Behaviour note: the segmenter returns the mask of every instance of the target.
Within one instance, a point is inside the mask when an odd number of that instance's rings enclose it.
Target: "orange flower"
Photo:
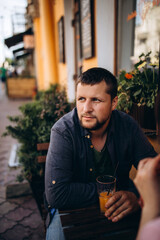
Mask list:
[[[125,76],[127,79],[130,79],[134,76],[132,74],[128,73],[126,73]]]

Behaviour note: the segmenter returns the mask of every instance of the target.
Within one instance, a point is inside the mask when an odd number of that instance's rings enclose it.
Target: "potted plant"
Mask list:
[[[132,115],[139,123],[143,128],[155,129],[156,127],[154,112],[155,98],[157,94],[158,88],[158,72],[156,66],[159,65],[155,62],[151,63],[150,57],[151,51],[147,54],[142,53],[139,57],[139,62],[134,65],[134,69],[128,73],[124,70],[120,71],[118,79],[118,96],[119,98],[118,109],[126,112]],[[158,63],[158,58],[157,61]]]
[[[39,209],[41,204],[43,200],[44,182],[44,164],[38,164],[37,159],[38,154],[37,151],[37,143],[42,143],[50,141],[50,132],[51,128],[56,121],[66,113],[71,110],[71,104],[67,100],[65,89],[61,89],[59,85],[52,85],[48,91],[42,91],[38,92],[35,98],[32,102],[25,104],[20,107],[21,115],[12,117],[8,117],[13,124],[6,127],[6,132],[2,135],[5,136],[10,135],[14,138],[18,139],[20,146],[18,153],[19,161],[22,166],[22,173],[16,178],[19,180],[23,180],[24,177],[29,181],[34,195],[38,204]],[[40,186],[43,186],[41,189]]]

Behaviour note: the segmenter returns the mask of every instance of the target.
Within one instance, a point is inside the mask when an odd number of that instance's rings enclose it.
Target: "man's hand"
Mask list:
[[[116,222],[118,221],[129,214],[139,209],[140,207],[138,203],[138,199],[134,193],[127,191],[117,191],[119,192],[115,192],[115,193],[108,201],[105,206],[106,208],[105,216],[110,220],[112,220],[112,222]]]

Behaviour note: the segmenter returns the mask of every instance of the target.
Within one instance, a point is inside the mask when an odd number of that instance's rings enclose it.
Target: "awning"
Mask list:
[[[16,56],[16,58],[17,60],[21,58],[24,58],[31,54],[31,52],[27,52],[21,55]]]
[[[32,28],[30,28],[24,32],[14,35],[12,37],[5,39],[5,43],[7,46],[9,48],[21,42],[23,42],[23,36],[26,35],[33,35],[33,33]]]
[[[27,57],[29,55],[33,53],[33,49],[26,49],[23,47],[21,48],[19,48],[13,51],[13,53],[16,60],[17,58],[17,60],[21,58]]]
[[[22,48],[19,48],[15,50],[13,50],[13,54],[16,54],[17,52],[24,51],[24,47],[20,47]]]

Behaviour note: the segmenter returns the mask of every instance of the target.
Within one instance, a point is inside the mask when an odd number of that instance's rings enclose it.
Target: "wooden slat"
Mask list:
[[[73,239],[79,240],[86,239],[84,240],[91,239],[99,239],[100,235],[102,237],[104,237],[105,235],[106,239],[110,239],[111,235],[112,237],[116,235],[115,239],[118,240],[120,239],[121,234],[124,234],[124,232],[129,232],[127,233],[135,232],[135,236],[137,231],[137,226],[134,226],[134,225],[130,227],[126,226],[124,222],[123,224],[117,223],[112,223],[111,221],[109,224],[107,218],[104,223],[104,221],[98,221],[94,223],[92,222],[89,224],[82,225],[78,226],[74,226],[73,224],[73,227],[63,229],[65,234],[66,240],[75,240]]]
[[[39,151],[44,150],[48,150],[49,144],[50,143],[38,143],[37,146],[37,150]]]
[[[139,218],[140,214],[139,213],[135,214],[133,214],[127,217],[116,223],[113,223],[107,219],[104,215],[100,214],[99,207],[90,207],[79,210],[81,209],[70,211],[66,211],[66,215],[62,215],[61,216],[62,226],[65,234],[66,240],[70,240],[74,239],[79,240],[86,239],[98,239],[112,239],[111,236],[112,234],[113,239],[119,240],[121,235],[126,239],[132,232],[136,233],[134,235],[135,237],[137,230],[139,222]],[[109,236],[104,238],[104,235]],[[127,238],[130,239],[134,239],[134,237],[132,238]],[[64,214],[64,210],[63,213]]]
[[[113,234],[106,236],[108,235],[100,236],[102,235],[97,236],[93,236],[93,237],[89,239],[96,240],[134,240],[136,239],[137,231],[129,229],[130,230],[124,231],[122,231],[118,233],[118,236],[117,233],[113,233]],[[80,240],[82,239],[78,239],[76,240]],[[85,240],[85,238],[83,239]]]
[[[69,211],[65,211],[65,212],[62,216],[61,214],[62,226],[65,227],[71,225],[77,225],[82,224],[80,225],[87,223],[91,221],[93,221],[99,218],[104,218],[104,216],[99,214],[99,208],[95,207],[96,208],[88,208],[73,210]],[[60,214],[62,213],[60,210]],[[85,215],[85,219],[84,217]]]
[[[59,213],[63,214],[64,213],[69,213],[67,214],[74,212],[72,213],[83,212],[90,211],[94,210],[98,208],[97,204],[95,204],[93,205],[88,207],[75,209],[63,210],[59,210]]]
[[[37,157],[38,163],[45,163],[46,161],[46,156],[39,156]]]
[[[143,131],[145,135],[156,135],[156,130],[148,129],[146,129],[142,128]]]
[[[84,223],[89,222],[93,220],[93,218],[95,218],[99,220],[105,220],[106,222],[107,218],[103,215],[105,214],[101,214],[99,209],[99,205],[98,204],[90,207],[78,209],[65,211],[60,211],[59,210],[62,221],[62,226],[65,227],[69,225],[73,225],[73,221],[75,225],[76,224],[80,224],[82,225]],[[134,224],[134,220],[138,218],[139,217],[139,213],[135,214],[133,214],[127,217],[122,220],[120,221],[122,222],[127,220],[125,219],[129,220],[129,224]],[[108,223],[109,224],[111,221],[108,222]]]
[[[65,238],[67,240],[90,240],[88,239],[93,240],[135,240],[136,238],[137,233],[137,229],[131,229],[119,231],[115,230],[117,231],[112,230],[112,231],[107,233],[102,231],[96,232],[97,227],[98,226],[94,225],[94,228],[88,229],[79,230],[79,233],[77,230],[75,234],[75,228],[71,231],[70,232],[66,232],[67,229],[64,230]]]

